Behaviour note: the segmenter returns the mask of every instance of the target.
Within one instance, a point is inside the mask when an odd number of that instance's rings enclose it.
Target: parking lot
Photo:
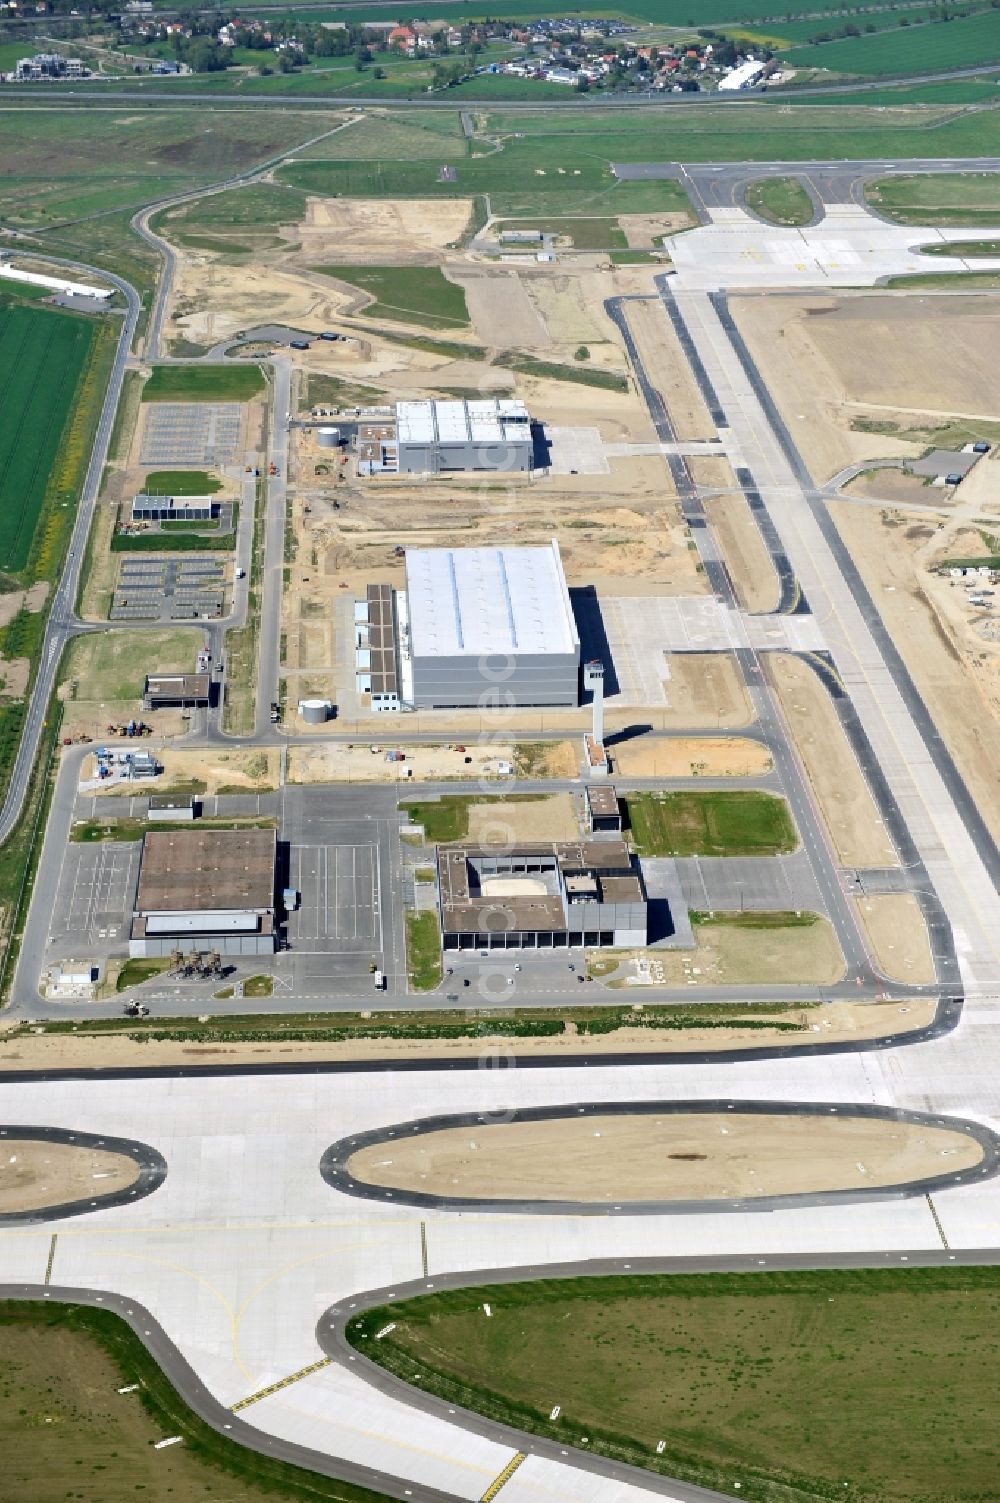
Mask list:
[[[146,405],[140,462],[144,466],[171,465],[223,465],[233,462],[240,448],[241,420],[242,409],[240,403],[172,403],[164,402]]]
[[[225,614],[228,560],[222,557],[196,553],[155,555],[141,554],[124,556],[120,562],[118,577],[110,611],[110,619],[116,621],[168,621],[217,618]]]
[[[128,934],[138,874],[140,842],[109,842],[92,845],[68,843],[60,877],[57,898],[49,924],[49,960],[77,958],[105,961],[109,954],[122,954],[127,950]]]
[[[300,892],[299,907],[289,918],[287,929],[289,947],[296,953],[377,955],[381,948],[381,921],[377,850],[374,845],[294,845],[289,856],[289,884]]]

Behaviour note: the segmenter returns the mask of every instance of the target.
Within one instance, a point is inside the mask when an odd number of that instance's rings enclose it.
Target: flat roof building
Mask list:
[[[213,515],[213,502],[210,496],[200,496],[178,497],[149,495],[144,493],[134,496],[131,511],[131,522],[148,521],[181,520],[188,522],[212,520]]]
[[[397,466],[399,474],[434,474],[465,471],[528,472],[533,466],[533,445],[529,413],[519,398],[491,398],[471,401],[433,400],[399,402],[396,407],[396,444]]]
[[[644,947],[647,941],[647,900],[636,862],[622,840],[523,845],[510,848],[442,844],[437,851],[439,903],[443,947],[445,951]]]
[[[186,674],[148,674],[144,681],[143,705],[146,710],[176,707],[188,708],[208,705],[210,696],[210,677],[208,673]]]
[[[276,831],[255,829],[225,831],[195,828],[189,831],[154,831],[144,836],[128,949],[132,957],[168,956],[176,949],[216,950],[227,955],[263,955],[275,952],[275,909]]]
[[[413,675],[407,696],[416,709],[476,706],[576,706],[579,701],[580,641],[556,540],[547,546],[452,549],[412,549],[406,555],[407,676]]]

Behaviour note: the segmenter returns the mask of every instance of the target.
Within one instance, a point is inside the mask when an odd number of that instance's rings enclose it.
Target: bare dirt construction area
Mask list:
[[[264,257],[252,264],[237,266],[206,253],[178,252],[175,276],[165,326],[167,337],[205,348],[230,339],[245,329],[271,323],[298,328],[329,324],[354,300],[326,279],[306,277],[280,268]]]
[[[297,783],[354,782],[398,783],[432,781],[478,780],[484,777],[501,778],[500,763],[514,765],[514,746],[491,743],[487,751],[473,743],[459,750],[453,745],[427,746],[407,744],[401,760],[387,760],[387,754],[395,754],[397,744],[390,739],[357,746],[330,742],[288,748],[287,781]],[[369,732],[382,738],[390,727],[373,723]]]
[[[855,867],[885,867],[898,865],[898,856],[885,828],[858,763],[839,720],[827,690],[808,664],[790,654],[768,654],[768,672],[840,862]]]
[[[444,259],[443,252],[461,238],[472,214],[473,199],[361,199],[311,197],[307,201],[304,221],[284,229],[283,234],[301,248],[301,259],[312,266],[327,261],[351,264],[363,260],[395,264],[409,260],[420,266]]]
[[[897,503],[924,508],[943,508],[947,506],[950,493],[928,485],[918,476],[897,467],[879,467],[862,472],[842,486],[842,495],[869,500]]]
[[[739,602],[748,612],[759,613],[773,611],[779,602],[779,584],[776,572],[745,497],[739,493],[705,498],[704,509],[710,525],[718,541]],[[734,478],[730,475],[730,484],[735,485]]]
[[[665,725],[701,729],[740,729],[753,722],[753,712],[734,659],[730,654],[718,652],[710,654],[690,653],[665,654],[668,673],[667,684],[670,710],[664,720]]]
[[[849,464],[867,459],[895,456],[917,458],[926,446],[889,432],[865,432],[852,429],[852,423],[880,424],[889,430],[942,425],[962,417],[996,420],[996,371],[992,353],[1000,336],[1000,310],[994,298],[877,293],[732,299],[732,313],[815,481],[823,483]]]
[[[855,906],[877,966],[882,974],[895,980],[916,984],[931,983],[936,979],[927,930],[916,898],[910,893],[870,895],[856,901]]]
[[[464,288],[467,305],[476,335],[489,347],[500,349],[523,349],[543,352],[551,350],[553,340],[544,320],[528,295],[516,270],[493,270],[478,266],[451,267],[448,272],[449,279]]]
[[[693,226],[696,222],[690,214],[682,211],[647,214],[636,213],[619,215],[618,222],[625,235],[629,248],[643,250],[658,249],[663,238]]]
[[[1000,658],[995,645],[970,637],[963,642],[943,609],[944,593],[951,587],[943,580],[933,587],[918,565],[917,553],[926,539],[907,540],[907,531],[891,514],[834,502],[829,508],[921,695],[983,815],[995,835],[1000,834],[1000,737],[996,734],[1000,716]]]
[[[580,825],[572,796],[568,792],[525,802],[512,802],[472,805],[469,809],[469,841],[485,845],[509,846],[512,842],[535,841],[572,841],[580,838]]]
[[[157,754],[164,767],[163,786],[176,784],[182,787],[190,782],[197,783],[199,791],[209,794],[224,792],[268,792],[278,788],[280,755],[278,749],[228,750],[207,747],[196,749],[164,749]]]
[[[902,1185],[938,1173],[972,1167],[982,1160],[982,1146],[967,1134],[927,1125],[838,1116],[740,1114],[674,1112],[572,1117],[444,1129],[370,1145],[351,1155],[346,1166],[355,1179],[370,1185],[433,1195],[493,1200],[615,1202],[691,1201],[788,1195]]]
[[[414,1057],[436,1059],[479,1057],[487,1045],[515,1055],[541,1055],[678,1053],[767,1048],[783,1043],[873,1040],[927,1028],[933,1019],[936,1004],[928,999],[906,1003],[835,1003],[793,1009],[775,1020],[786,1027],[764,1028],[750,1007],[746,1018],[758,1026],[696,1027],[672,1029],[641,1026],[625,1027],[600,1035],[584,1034],[571,1022],[563,1034],[552,1037],[514,1037],[489,1034],[488,1019],[476,1019],[483,1032],[461,1039],[415,1038],[405,1039],[358,1037],[341,1041],[284,1041],[245,1043],[213,1043],[152,1039],[141,1046],[142,1062],[149,1067],[191,1064],[200,1061],[236,1065],[249,1063],[381,1060]],[[121,1034],[26,1035],[6,1038],[0,1031],[0,1062],[5,1070],[35,1070],[126,1066],[136,1061],[136,1043],[124,1030]],[[226,1028],[228,1021],[223,1014],[216,1019]],[[800,1031],[787,1032],[790,1022]]]
[[[595,952],[596,973],[611,990],[627,989],[632,995],[641,997],[637,962],[656,967],[655,983],[667,986],[767,985],[785,983],[827,985],[843,977],[844,961],[831,923],[819,915],[803,915],[802,921],[766,915],[733,914],[694,924],[695,952],[660,949],[630,952],[614,951]]]
[[[96,1199],[130,1186],[138,1179],[139,1166],[128,1156],[93,1148],[6,1137],[0,1149],[0,1215],[16,1214],[88,1199]]]
[[[671,738],[660,739],[642,738],[633,742],[623,741],[614,745],[612,752],[615,772],[621,776],[646,777],[731,776],[736,777],[759,776],[770,772],[773,764],[768,748],[757,741],[738,737]]]
[[[715,439],[718,435],[672,327],[662,309],[657,307],[652,314],[644,307],[638,310],[626,304],[626,319],[648,377],[663,398],[678,440]]]
[[[576,349],[583,344],[589,352],[588,363],[625,371],[626,363],[620,345],[620,336],[604,312],[603,304],[611,289],[606,275],[581,267],[555,269],[546,267],[522,273],[523,283],[532,302],[544,320],[552,338],[561,348],[562,358],[573,359]]]

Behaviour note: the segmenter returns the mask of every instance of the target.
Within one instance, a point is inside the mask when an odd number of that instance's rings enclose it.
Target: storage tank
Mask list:
[[[339,427],[330,426],[325,426],[318,429],[317,436],[318,446],[327,449],[339,447],[341,436]]]
[[[298,702],[298,712],[304,722],[310,724],[323,724],[330,718],[332,707],[330,700],[314,699],[303,699]]]

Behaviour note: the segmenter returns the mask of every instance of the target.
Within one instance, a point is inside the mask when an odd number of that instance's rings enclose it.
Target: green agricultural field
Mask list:
[[[198,402],[245,402],[261,394],[265,388],[265,379],[260,367],[253,365],[214,364],[210,365],[163,365],[155,367],[142,392],[142,401]]]
[[[0,407],[4,420],[0,428],[0,570],[13,574],[25,568],[53,466],[98,327],[89,319],[25,304],[0,304]]]
[[[997,1496],[993,1395],[1000,1378],[1000,1269],[956,1268],[604,1277],[541,1281],[429,1294],[367,1312],[349,1324],[348,1339],[364,1356],[448,1402],[571,1446],[601,1453],[753,1503],[986,1503]]]
[[[417,324],[435,329],[459,329],[470,326],[464,290],[447,279],[439,267],[346,266],[334,265],[314,269],[358,288],[374,297],[375,301],[359,311],[365,316]]]
[[[810,197],[799,181],[790,177],[777,177],[751,184],[746,193],[746,202],[751,211],[772,224],[782,226],[805,226],[812,220],[814,211]]]
[[[324,1503],[389,1503],[385,1496],[301,1469],[245,1449],[212,1429],[188,1408],[126,1323],[109,1312],[50,1301],[0,1303],[0,1361],[4,1374],[0,1419],[0,1442],[5,1452],[5,1493],[26,1503],[62,1503],[70,1496],[80,1503],[107,1503],[144,1493],[152,1502],[289,1503],[299,1500]],[[127,962],[128,985],[140,979],[134,967],[161,968],[168,962]],[[154,1442],[171,1435],[183,1436],[183,1443],[157,1452]],[[134,1382],[140,1391],[121,1397],[116,1390]]]
[[[157,471],[146,474],[143,490],[146,494],[164,496],[189,497],[209,495],[216,493],[222,488],[222,483],[216,475],[201,471]]]
[[[636,848],[641,855],[686,856],[740,856],[781,854],[794,850],[798,841],[786,801],[773,795],[752,791],[695,791],[660,794],[647,793],[631,794],[626,801],[630,828]]]
[[[870,204],[884,217],[901,224],[940,225],[950,227],[1000,226],[1000,173],[980,172],[915,175],[894,175],[866,185],[866,196]]]
[[[877,32],[815,45],[782,50],[782,59],[797,67],[818,67],[840,75],[893,76],[1000,62],[1000,19],[990,7],[969,16]],[[824,30],[823,22],[816,22],[816,31]]]

